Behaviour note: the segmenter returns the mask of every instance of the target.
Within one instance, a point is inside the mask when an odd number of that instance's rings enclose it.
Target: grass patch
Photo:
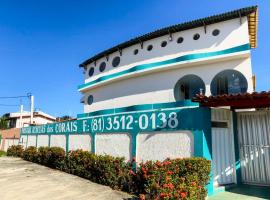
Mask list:
[[[6,156],[6,152],[1,150],[0,151],[0,157],[5,156]]]

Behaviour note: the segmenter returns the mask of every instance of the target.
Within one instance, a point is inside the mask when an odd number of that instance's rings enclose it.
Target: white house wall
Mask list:
[[[91,94],[94,98],[94,103],[91,105],[84,104],[84,112],[90,112],[103,109],[122,107],[139,104],[159,103],[166,102],[175,102],[174,92],[174,88],[178,80],[185,75],[192,74],[201,77],[205,84],[206,88],[206,95],[211,95],[210,89],[210,85],[215,75],[221,71],[228,69],[233,69],[241,72],[246,78],[248,82],[248,92],[252,92],[252,74],[250,57],[239,59],[221,62],[195,66],[191,68],[188,67],[165,71],[157,73],[153,73],[142,76],[132,78],[123,80],[120,82],[116,82],[100,87],[93,89],[89,92],[86,93],[86,97]]]
[[[112,60],[115,56],[119,56],[119,52],[116,52],[109,55],[109,60],[107,61],[105,57],[102,58],[96,61],[95,74],[89,78],[88,71],[90,67],[94,67],[94,63],[92,63],[87,66],[87,70],[85,74],[85,82],[89,82],[93,80],[101,75],[107,74],[112,72],[121,71],[130,67],[136,65],[140,63],[147,63],[151,62],[164,60],[178,56],[193,53],[205,52],[221,50],[244,44],[249,43],[248,22],[246,17],[242,17],[242,25],[239,19],[234,19],[214,24],[208,25],[205,34],[203,26],[201,27],[175,33],[172,34],[173,41],[169,41],[169,35],[167,35],[146,41],[142,44],[144,48],[142,50],[139,43],[135,45],[129,47],[122,50],[122,54],[120,64],[118,68],[113,68],[111,64]],[[99,64],[105,61],[107,65],[105,71],[101,73],[99,71]],[[220,34],[217,36],[212,36],[212,31],[216,29],[220,29]],[[193,40],[193,34],[200,33],[200,40]],[[162,48],[160,45],[162,41],[167,41],[168,43],[166,47]],[[184,39],[183,43],[179,44],[176,42],[179,37],[183,37]],[[147,47],[150,43],[154,46],[152,51],[147,51]],[[136,49],[140,50],[138,54],[134,56],[133,51]]]
[[[50,146],[53,147],[60,147],[64,149],[66,149],[66,136],[64,135],[51,135],[51,141]]]
[[[162,161],[168,158],[177,158],[192,157],[194,153],[194,139],[193,134],[189,131],[180,131],[182,132],[176,131],[178,132],[163,132],[152,134],[154,133],[142,133],[137,135],[137,161],[140,162],[150,160],[158,160]]]
[[[81,149],[87,151],[91,151],[91,136],[89,135],[69,135],[69,150],[74,150]]]
[[[45,146],[49,146],[49,136],[47,135],[38,135],[37,138],[38,136],[37,141],[37,147]]]
[[[117,157],[125,157],[127,161],[128,160],[131,160],[132,156],[131,147],[131,137],[129,133],[117,133],[113,134],[97,134],[96,137],[96,152],[94,153],[101,155],[109,155]]]
[[[38,136],[28,136],[27,141],[27,147],[32,146],[36,146],[36,137]]]
[[[2,140],[3,144],[0,145],[4,145],[4,146],[3,150],[6,151],[7,151],[8,148],[13,145],[18,145],[19,143],[19,139],[4,139]]]

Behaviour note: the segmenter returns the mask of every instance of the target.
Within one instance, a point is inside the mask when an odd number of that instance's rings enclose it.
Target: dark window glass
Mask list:
[[[193,37],[194,40],[198,40],[200,37],[200,36],[197,32]]]
[[[115,67],[117,67],[120,63],[120,57],[118,56],[114,58],[112,62],[112,66]]]
[[[92,95],[89,95],[87,99],[87,104],[90,105],[93,103],[93,99],[94,100]]]
[[[150,51],[153,49],[153,45],[148,45],[147,50]]]
[[[167,41],[163,41],[161,44],[161,47],[166,47],[167,45]]]
[[[179,37],[177,40],[177,44],[178,42],[179,44],[183,42],[184,41],[183,37]]]
[[[104,62],[102,62],[99,67],[99,71],[102,72],[104,71],[106,67],[106,63]]]
[[[219,35],[220,31],[221,30],[216,29],[214,31],[213,29],[212,35],[215,36]]]
[[[248,91],[247,90],[248,84],[246,79],[243,74],[235,70],[224,70],[216,75],[213,79],[210,87],[212,95],[232,94],[244,93]]]
[[[94,73],[94,67],[91,67],[88,72],[89,77],[91,77]]]
[[[226,122],[212,121],[211,123],[212,127],[219,128],[228,128],[228,123]]]
[[[176,84],[174,90],[174,95],[176,100],[178,101],[180,100],[191,99],[197,95],[195,94],[205,93],[205,85],[202,79],[199,77],[195,75],[186,75],[180,79]]]
[[[139,51],[140,50],[136,49],[134,51],[134,55],[137,55]]]

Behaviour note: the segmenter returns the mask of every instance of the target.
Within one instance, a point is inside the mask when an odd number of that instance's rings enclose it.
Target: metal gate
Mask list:
[[[227,109],[223,109],[219,108],[220,109],[211,109],[212,133],[212,142],[213,164],[214,182],[215,186],[224,185],[228,184],[235,183],[236,180],[235,175],[235,162],[234,149],[233,130],[232,115],[231,111]]]
[[[265,185],[270,185],[270,111],[255,111],[251,112],[246,112],[238,113],[238,124],[239,140],[240,150],[241,166],[242,182],[247,183]]]

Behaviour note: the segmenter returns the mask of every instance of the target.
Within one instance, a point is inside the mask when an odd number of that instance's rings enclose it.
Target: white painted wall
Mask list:
[[[37,147],[42,147],[40,146],[46,147],[44,146],[49,146],[49,136],[47,135],[38,135],[37,143]]]
[[[66,149],[66,136],[64,135],[51,135],[51,139],[50,144],[51,147],[60,147],[64,149],[65,151]]]
[[[4,151],[7,151],[8,148],[13,145],[18,145],[19,143],[19,139],[3,139],[4,149]]]
[[[106,85],[93,89],[85,94],[86,98],[90,94],[94,96],[94,103],[91,105],[84,104],[84,112],[92,112],[97,110],[121,107],[140,104],[145,104],[169,102],[175,102],[174,92],[174,88],[178,80],[184,76],[190,74],[194,74],[202,78],[206,86],[206,95],[210,95],[210,85],[215,75],[221,71],[228,69],[233,69],[241,72],[247,78],[248,84],[248,92],[252,92],[252,77],[251,62],[250,58],[243,58],[215,63],[202,64],[191,67],[178,68],[171,70],[154,73],[123,80]]]
[[[127,161],[128,160],[131,160],[132,158],[131,136],[127,133],[115,133],[111,134],[97,134],[96,137],[96,154],[103,155],[105,154],[117,157],[125,157]]]
[[[29,135],[28,138],[27,143],[27,147],[32,146],[36,146],[36,136],[34,135]]]
[[[87,151],[91,151],[91,136],[89,135],[69,135],[69,150],[74,150],[81,149]]]
[[[20,138],[20,144],[24,146],[24,148],[26,148],[27,142],[27,136],[26,135],[22,135]]]
[[[248,92],[252,92],[253,87],[252,78],[252,72],[250,56],[250,51],[217,58],[212,60],[206,59],[193,62],[189,62],[167,66],[166,70],[160,68],[147,72],[140,73],[123,78],[115,79],[83,91],[85,101],[84,106],[84,113],[92,112],[97,110],[128,106],[140,104],[145,104],[171,102],[175,102],[174,92],[174,88],[177,81],[185,75],[194,74],[202,78],[206,86],[205,95],[211,95],[210,88],[210,84],[216,74],[227,69],[233,69],[241,72],[246,78],[248,82]],[[109,56],[108,63],[105,58],[98,60],[95,69],[95,73],[93,77],[88,78],[88,70],[85,76],[85,82],[90,82],[102,76],[125,70],[137,65],[165,60],[192,53],[211,52],[225,49],[249,43],[248,25],[247,18],[243,16],[241,25],[239,19],[230,20],[219,23],[208,25],[206,35],[204,32],[204,27],[201,27],[180,32],[173,34],[173,41],[168,41],[168,35],[157,38],[144,42],[144,48],[140,50],[140,44],[125,48],[121,57],[121,62],[119,67],[115,68],[111,66],[112,59],[120,53],[116,52]],[[104,61],[108,64],[105,72],[99,73],[99,64]],[[95,102],[91,105],[87,105],[87,97],[92,94]],[[184,42],[179,45],[176,41],[179,36],[184,37]],[[194,33],[199,33],[201,37],[198,41],[193,40]],[[212,31],[219,28],[220,32],[219,36],[213,36]],[[165,39],[169,44],[163,49],[160,45]],[[146,50],[149,43],[155,47],[150,52]],[[133,52],[137,47],[140,53],[134,56]],[[92,62],[86,69],[94,66]]]
[[[188,131],[178,131],[176,132],[164,132],[148,133],[144,133],[138,134],[137,139],[137,156],[136,160],[139,162],[150,160],[158,160],[162,161],[168,158],[177,158],[192,157],[194,153],[194,140],[192,132]]]
[[[197,53],[203,51],[214,51],[224,49],[243,44],[249,43],[248,22],[246,17],[242,17],[242,25],[239,19],[234,19],[218,23],[212,24],[207,26],[207,33],[204,32],[204,26],[179,32],[172,34],[173,40],[169,42],[169,35],[167,35],[150,40],[144,42],[144,47],[142,50],[139,43],[130,47],[123,49],[122,52],[121,61],[119,67],[113,68],[111,63],[114,57],[120,55],[120,53],[116,52],[110,55],[109,56],[109,61],[104,57],[96,61],[96,67],[93,62],[87,66],[87,70],[85,74],[85,83],[93,80],[101,75],[108,74],[112,72],[120,71],[143,62],[143,63],[148,62],[158,61],[181,55],[192,53]],[[103,62],[107,62],[107,66],[105,71],[101,73],[99,71],[99,65]],[[94,66],[95,70],[94,76],[89,78],[88,73],[89,68]],[[219,36],[213,36],[212,31],[219,28],[220,32]],[[195,41],[192,36],[197,33],[201,34],[200,35],[200,39]],[[160,45],[162,41],[168,41],[167,47],[163,48]],[[182,37],[184,38],[184,42],[180,44],[177,43],[177,38]],[[149,44],[153,44],[153,51],[147,51],[147,47]],[[136,55],[132,54],[135,49],[139,49],[139,53]]]

